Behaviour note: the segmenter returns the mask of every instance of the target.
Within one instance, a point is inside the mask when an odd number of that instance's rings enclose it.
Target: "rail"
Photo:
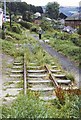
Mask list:
[[[24,55],[24,61],[23,59],[24,65],[24,95],[26,95],[27,91],[27,87],[26,74],[26,66],[25,57],[25,53]]]
[[[59,86],[55,79],[54,78],[50,70],[46,64],[45,67],[45,68],[49,74],[50,81],[51,79],[55,87],[56,85],[57,89]]]

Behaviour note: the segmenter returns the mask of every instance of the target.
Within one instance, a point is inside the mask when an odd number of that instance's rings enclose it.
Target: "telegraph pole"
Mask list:
[[[4,0],[4,22],[6,22],[6,0]]]

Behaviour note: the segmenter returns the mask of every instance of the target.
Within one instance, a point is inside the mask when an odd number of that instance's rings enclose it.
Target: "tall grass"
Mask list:
[[[81,109],[81,105],[80,104],[81,100],[79,96],[75,95],[76,96],[70,95],[69,97],[66,93],[65,97],[65,101],[64,105],[60,104],[60,101],[59,103],[58,99],[51,101],[53,102],[49,102],[46,104],[45,102],[38,99],[37,94],[33,93],[29,91],[28,90],[28,94],[25,96],[21,94],[21,96],[20,94],[15,102],[14,100],[14,103],[10,106],[9,107],[5,106],[2,107],[2,114],[3,118],[19,118],[17,119],[24,118],[29,118],[33,119],[38,118],[63,118],[61,119],[66,118],[79,118],[80,113],[79,109]]]

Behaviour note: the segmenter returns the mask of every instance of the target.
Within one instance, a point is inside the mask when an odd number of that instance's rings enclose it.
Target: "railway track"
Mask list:
[[[26,81],[27,89],[31,90],[33,92],[38,92],[39,94],[39,98],[42,100],[46,101],[55,99],[57,97],[55,93],[56,88],[60,88],[59,87],[64,90],[68,90],[74,88],[72,89],[76,89],[76,88],[75,84],[74,86],[71,80],[67,79],[66,75],[62,73],[63,72],[59,69],[58,68],[54,63],[55,62],[51,62],[51,64],[49,67],[48,65],[42,66],[38,66],[36,62],[32,63],[27,64],[26,71]]]
[[[23,57],[21,59],[17,60],[18,59],[14,60],[14,61],[12,69],[11,68],[10,78],[14,78],[12,79],[14,80],[8,81],[12,83],[7,86],[6,87],[6,91],[3,90],[3,99],[5,99],[5,103],[4,101],[3,104],[6,103],[11,103],[15,98],[16,100],[17,96],[21,90],[24,90],[24,95],[28,94],[27,93],[27,90],[29,90],[33,92],[35,92],[39,95],[39,99],[46,101],[52,100],[57,98],[55,91],[58,87],[60,87],[64,90],[73,89],[71,88],[76,89],[77,89],[75,85],[73,85],[72,81],[68,79],[67,78],[65,74],[56,66],[54,62],[50,62],[52,63],[49,65],[38,66],[37,63],[38,62],[31,62],[27,64],[26,65],[25,56]],[[22,81],[23,80],[24,80],[22,89],[21,87],[18,87],[15,85]]]

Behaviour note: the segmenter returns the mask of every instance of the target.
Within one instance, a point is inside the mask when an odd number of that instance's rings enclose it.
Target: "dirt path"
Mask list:
[[[42,41],[44,40],[39,40],[37,35],[33,34],[31,35],[38,41],[39,41],[40,44],[44,50],[54,57],[58,59],[59,62],[64,70],[69,72],[70,73],[74,75],[72,76],[74,76],[78,87],[81,87],[81,68],[78,67],[66,57],[59,53],[49,45],[46,43]]]

